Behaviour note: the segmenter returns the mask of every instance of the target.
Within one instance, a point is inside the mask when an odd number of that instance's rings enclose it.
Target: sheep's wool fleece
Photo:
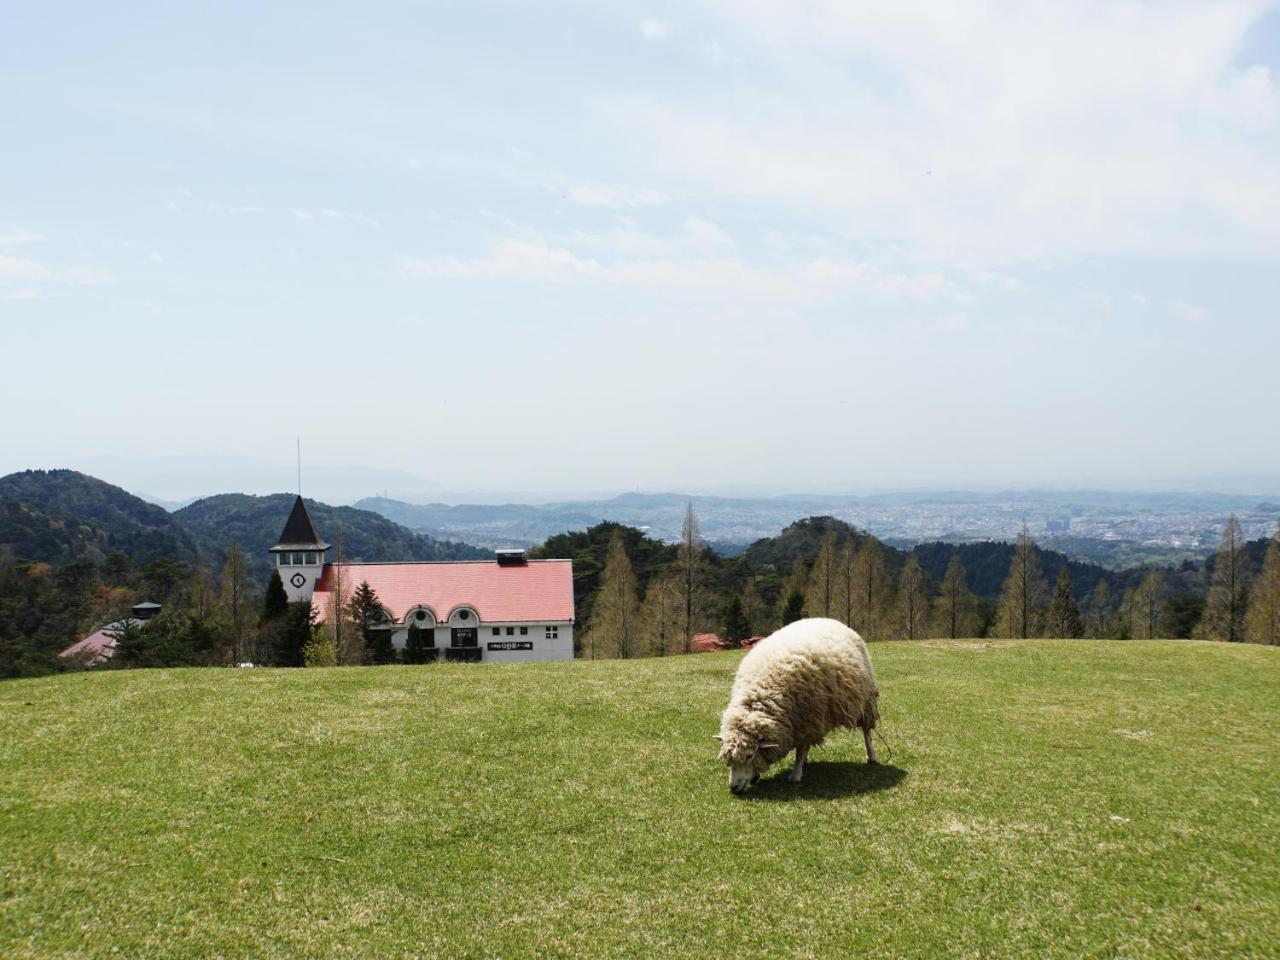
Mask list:
[[[820,744],[827,733],[838,727],[874,728],[878,721],[878,690],[864,641],[854,630],[834,619],[816,618],[792,622],[756,645],[740,662],[728,705],[721,720],[723,731],[736,726],[739,732],[758,735],[761,740],[777,740],[783,752],[797,746]]]

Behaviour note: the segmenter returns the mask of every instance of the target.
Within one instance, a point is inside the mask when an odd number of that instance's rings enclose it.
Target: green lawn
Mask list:
[[[647,661],[281,671],[191,670],[92,673],[0,684],[0,956],[629,957],[1280,956],[1280,650],[1183,642],[1031,641],[873,644],[886,740],[880,768],[868,768],[847,732],[813,754],[805,784],[789,785],[783,763],[746,798],[731,797],[713,739],[737,662],[735,653]]]

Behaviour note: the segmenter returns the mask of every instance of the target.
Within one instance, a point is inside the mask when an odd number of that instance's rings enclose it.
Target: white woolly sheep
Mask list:
[[[729,787],[734,794],[746,791],[770,765],[780,760],[794,748],[797,756],[789,780],[800,782],[809,748],[821,744],[827,734],[838,727],[862,728],[869,764],[877,763],[871,732],[878,722],[878,689],[865,643],[854,630],[834,619],[814,618],[792,622],[754,646],[739,665],[728,704],[721,717],[720,756],[730,767]]]

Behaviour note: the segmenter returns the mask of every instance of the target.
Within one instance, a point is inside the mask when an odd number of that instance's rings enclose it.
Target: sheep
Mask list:
[[[839,727],[862,728],[869,765],[878,762],[870,734],[878,722],[878,690],[866,645],[854,630],[834,619],[814,618],[792,622],[753,647],[738,666],[729,702],[721,717],[719,758],[730,766],[729,789],[737,795],[746,791],[767,768],[795,748],[797,758],[788,779],[800,783],[810,747],[821,744],[827,733]]]

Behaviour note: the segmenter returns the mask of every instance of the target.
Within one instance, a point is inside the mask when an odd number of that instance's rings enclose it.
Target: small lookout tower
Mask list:
[[[316,583],[323,568],[325,551],[331,546],[318,537],[302,497],[298,495],[277,544],[270,548],[290,602],[310,600]]]

